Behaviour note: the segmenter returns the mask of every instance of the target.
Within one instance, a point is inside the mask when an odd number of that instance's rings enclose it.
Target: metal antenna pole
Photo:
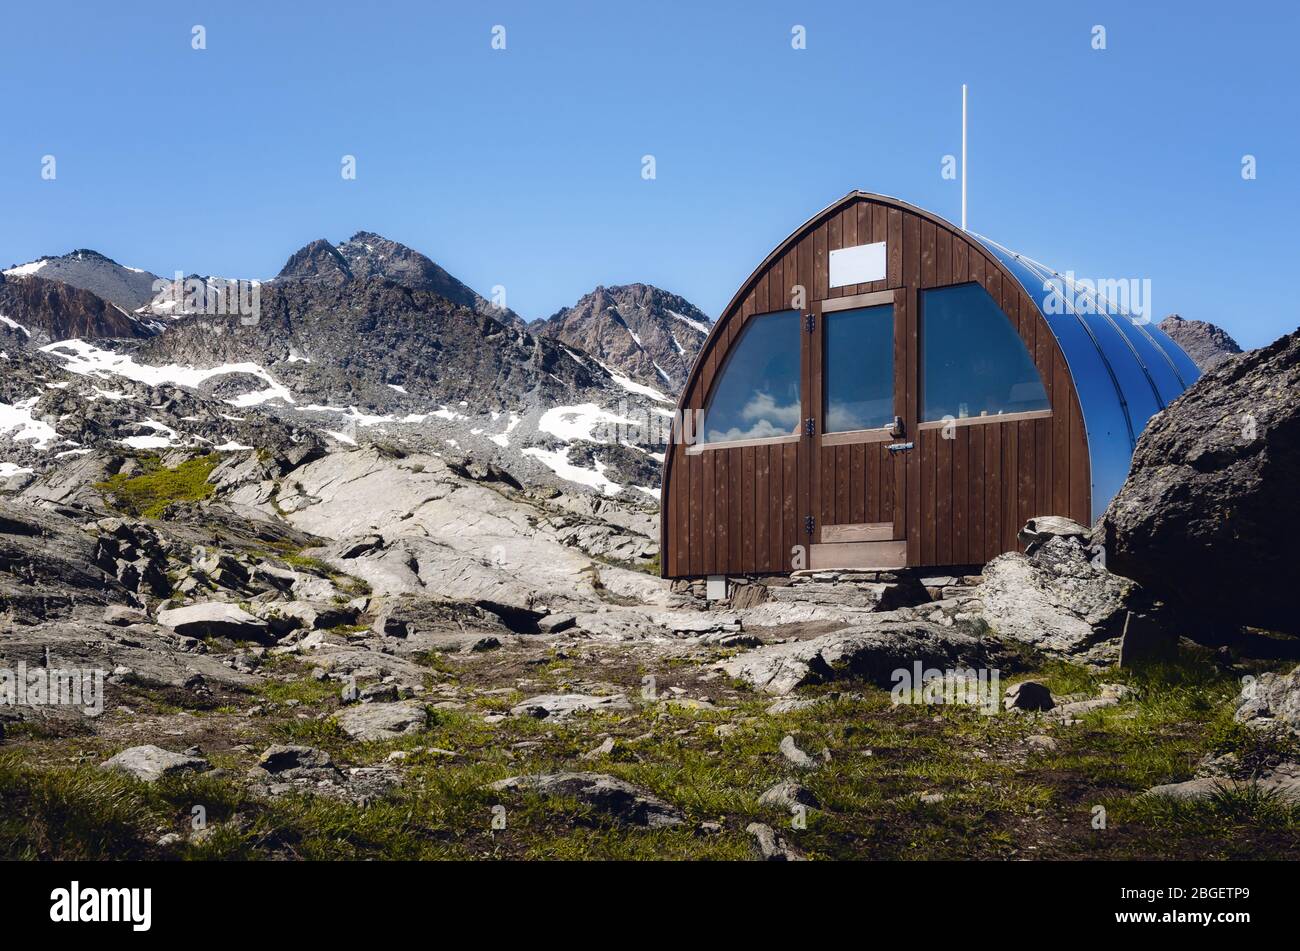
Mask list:
[[[966,173],[967,157],[967,85],[962,83],[962,117],[961,162],[961,227],[964,232],[967,228],[967,177]]]

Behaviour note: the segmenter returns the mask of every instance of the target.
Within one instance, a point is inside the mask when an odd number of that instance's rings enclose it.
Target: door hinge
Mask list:
[[[805,317],[806,332],[810,334],[815,331],[816,321],[815,313],[809,312]]]
[[[806,419],[804,428],[806,436],[812,436],[816,433],[815,419],[811,417]]]
[[[806,515],[804,521],[805,533],[811,536],[814,533],[816,525],[814,516],[810,515]]]

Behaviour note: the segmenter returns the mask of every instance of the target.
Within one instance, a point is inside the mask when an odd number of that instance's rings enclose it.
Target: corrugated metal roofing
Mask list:
[[[1013,274],[1037,306],[1061,347],[1079,396],[1091,462],[1093,519],[1098,518],[1126,479],[1137,439],[1147,422],[1199,378],[1200,371],[1180,347],[1148,320],[1137,320],[1088,285],[1071,281],[1067,276],[980,235],[968,231]]]

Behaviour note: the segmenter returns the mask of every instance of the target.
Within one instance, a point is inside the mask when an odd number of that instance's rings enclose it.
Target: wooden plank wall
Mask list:
[[[821,447],[818,466],[822,485],[834,487],[822,494],[818,516],[820,525],[875,523],[895,521],[894,504],[894,458],[882,442]]]
[[[1016,532],[1030,516],[1059,513],[1089,523],[1090,477],[1081,413],[1062,353],[1031,300],[976,242],[908,209],[856,197],[818,219],[776,253],[717,324],[695,366],[680,403],[683,410],[702,409],[728,349],[755,315],[789,309],[795,284],[808,289],[803,314],[820,300],[902,287],[902,335],[894,343],[905,368],[897,384],[906,419],[915,421],[918,395],[918,323],[916,290],[975,281],[1000,303],[1034,359],[1053,407],[1051,418],[955,426],[955,439],[942,439],[940,430],[912,430],[913,451],[890,455],[881,443],[827,448],[820,459],[812,459],[811,441],[687,453],[681,444],[671,447],[666,468],[663,502],[663,574],[668,577],[789,572],[791,547],[809,543],[803,529],[803,515],[816,514],[827,524],[894,520],[907,540],[909,565],[974,565],[1017,547]],[[887,272],[884,280],[832,289],[828,285],[828,252],[839,247],[887,240]],[[820,395],[810,346],[802,346],[804,415]]]

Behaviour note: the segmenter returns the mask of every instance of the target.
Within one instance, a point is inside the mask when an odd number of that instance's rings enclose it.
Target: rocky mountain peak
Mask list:
[[[1208,371],[1231,356],[1242,352],[1242,348],[1226,331],[1211,322],[1185,319],[1174,313],[1158,323],[1158,328],[1167,334],[1181,347],[1203,372]]]
[[[150,303],[154,296],[154,282],[158,280],[157,276],[147,271],[122,265],[102,253],[82,247],[60,256],[44,256],[4,271],[5,276],[16,278],[36,276],[47,281],[60,282],[73,288],[87,291],[127,311],[133,311]]]
[[[347,261],[331,243],[324,239],[316,239],[300,249],[291,256],[278,274],[275,280],[312,280],[335,284],[345,283],[353,279],[354,275]]]
[[[636,283],[609,287],[600,284],[574,305],[530,326],[537,332],[593,354],[606,364],[644,383],[673,392],[682,387],[691,364],[709,332],[710,318],[684,298],[649,284]]]
[[[425,255],[407,246],[373,232],[359,231],[346,241],[338,245],[337,249],[357,278],[380,276],[412,289],[432,292],[452,302],[469,308],[479,314],[492,317],[498,321],[523,326],[523,321],[511,310],[495,306]]]

